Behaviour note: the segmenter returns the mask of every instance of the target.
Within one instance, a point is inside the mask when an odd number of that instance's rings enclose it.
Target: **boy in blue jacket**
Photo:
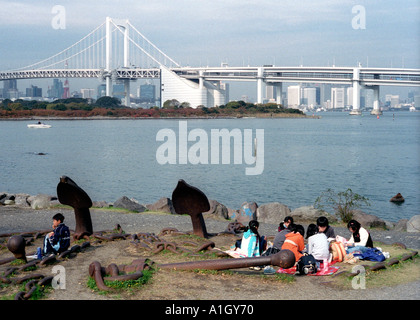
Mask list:
[[[43,255],[52,254],[58,254],[63,252],[67,250],[70,245],[70,231],[68,227],[63,223],[65,217],[60,213],[58,213],[53,216],[53,227],[54,231],[49,233],[45,237],[44,242]]]

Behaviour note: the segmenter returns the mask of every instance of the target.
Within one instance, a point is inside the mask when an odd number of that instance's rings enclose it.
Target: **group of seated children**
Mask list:
[[[250,221],[249,226],[243,235],[240,247],[240,251],[249,257],[256,257],[262,255],[269,255],[274,254],[284,249],[288,249],[294,253],[296,262],[306,253],[312,255],[316,260],[318,265],[325,260],[331,260],[330,246],[330,242],[336,240],[335,230],[329,224],[327,217],[319,217],[315,224],[310,224],[307,228],[306,236],[307,242],[306,247],[304,242],[305,231],[303,226],[299,224],[294,224],[293,217],[287,216],[279,226],[277,235],[274,237],[273,245],[265,250],[267,243],[265,237],[259,235],[258,230],[259,223],[255,220]],[[373,243],[369,233],[357,220],[350,220],[347,225],[351,235],[350,239],[345,241],[346,253],[350,253],[363,247],[373,247]]]

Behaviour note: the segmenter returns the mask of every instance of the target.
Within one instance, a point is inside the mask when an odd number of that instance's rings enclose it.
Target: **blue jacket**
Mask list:
[[[67,250],[70,245],[70,231],[68,227],[64,224],[62,223],[57,226],[54,231],[54,235],[50,238],[49,237],[49,241],[54,251],[60,253],[66,250]]]

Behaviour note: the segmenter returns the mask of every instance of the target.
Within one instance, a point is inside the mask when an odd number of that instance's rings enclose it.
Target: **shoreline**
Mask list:
[[[121,210],[109,210],[101,208],[90,208],[93,227],[95,231],[112,229],[116,224],[120,224],[123,229],[129,233],[145,232],[158,234],[164,226],[175,228],[181,231],[187,232],[192,230],[191,216],[147,211],[141,213],[129,212],[125,212]],[[0,226],[0,234],[31,232],[35,230],[43,230],[50,227],[51,218],[55,213],[60,212],[65,215],[65,223],[73,230],[75,226],[75,217],[73,208],[57,207],[53,207],[46,209],[41,209],[23,208],[15,206],[1,206],[0,213],[2,223]],[[412,232],[393,230],[387,230],[380,228],[372,228],[368,230],[372,237],[373,241],[390,245],[397,243],[402,243],[408,248],[416,250],[420,250],[420,232]],[[206,215],[205,214],[204,219],[208,233],[216,233],[223,232],[233,220],[223,219]],[[263,234],[267,236],[275,236],[277,230],[278,224],[261,222],[259,230]],[[332,224],[336,234],[349,239],[350,233],[345,227]],[[307,229],[309,222],[297,221]]]
[[[104,116],[78,117],[53,117],[35,116],[31,117],[7,118],[0,118],[0,121],[16,121],[51,120],[55,121],[58,120],[179,120],[213,120],[222,119],[220,120],[229,119],[283,119],[320,119],[322,116],[298,115],[281,115],[277,114],[273,116],[240,116],[242,117],[234,116],[221,116],[213,117],[205,116],[201,117],[199,116],[183,117],[179,116],[175,117],[134,117],[124,116],[120,117]]]

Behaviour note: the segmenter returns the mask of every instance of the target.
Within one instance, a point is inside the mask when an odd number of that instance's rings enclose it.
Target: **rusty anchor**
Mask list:
[[[207,232],[206,227],[202,213],[210,210],[210,205],[208,199],[204,193],[199,189],[188,184],[184,180],[180,179],[178,183],[172,194],[172,202],[175,210],[177,214],[186,214],[190,215],[192,221],[193,229],[193,234],[204,238],[208,238],[209,234]]]
[[[90,236],[93,232],[92,222],[90,213],[89,209],[92,205],[92,201],[85,191],[78,186],[73,180],[66,176],[62,176],[57,186],[57,194],[59,202],[66,205],[73,207],[75,215],[76,224],[76,228],[74,234],[74,238],[77,240],[86,236]]]
[[[272,265],[287,269],[293,267],[295,263],[295,257],[292,251],[285,249],[275,254],[269,256],[245,258],[231,259],[224,259],[206,260],[187,262],[165,264],[159,265],[159,268],[164,269],[187,270],[203,269],[210,270],[221,270],[243,268],[260,266],[265,265]]]

